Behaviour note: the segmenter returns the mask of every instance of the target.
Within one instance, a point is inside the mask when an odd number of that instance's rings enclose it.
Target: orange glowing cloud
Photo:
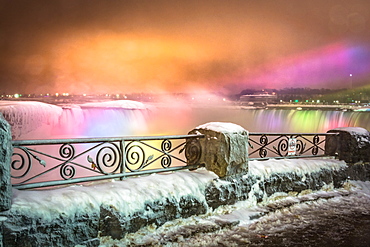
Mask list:
[[[246,88],[258,88],[266,86],[277,87],[291,86],[286,81],[296,81],[285,67],[288,62],[280,62],[300,54],[336,43],[345,42],[355,47],[364,46],[368,51],[370,34],[364,27],[370,18],[368,12],[370,1],[366,0],[347,1],[342,3],[334,1],[288,1],[284,3],[276,2],[234,0],[230,1],[213,0],[195,1],[191,0],[183,1],[100,1],[96,0],[84,1],[43,1],[35,0],[30,4],[22,4],[17,1],[3,1],[0,10],[1,35],[0,42],[0,82],[3,93],[64,93],[117,93],[170,91],[175,92],[190,92],[202,89],[210,91],[237,93]],[[315,85],[309,84],[300,86],[328,87],[332,85],[321,79]],[[362,54],[356,54],[360,59],[353,59],[355,66],[362,66]],[[302,55],[302,67],[306,64]]]
[[[71,92],[85,90],[86,92],[135,91],[135,87],[140,87],[140,90],[158,91],[161,90],[185,90],[191,88],[192,84],[206,78],[197,77],[192,78],[188,74],[190,68],[200,66],[213,60],[215,56],[211,48],[199,43],[183,41],[179,41],[175,39],[162,39],[159,37],[146,37],[134,35],[128,35],[109,33],[99,34],[95,36],[72,38],[55,48],[56,52],[53,66],[58,75],[55,82],[57,91],[61,91],[66,90]]]

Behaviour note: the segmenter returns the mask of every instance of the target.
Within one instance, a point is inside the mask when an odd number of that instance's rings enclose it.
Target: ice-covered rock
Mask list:
[[[205,213],[208,209],[204,192],[208,183],[217,177],[214,173],[207,171],[204,168],[196,171],[184,171],[156,174],[128,179],[124,181],[110,181],[94,183],[83,186],[73,186],[51,190],[42,190],[26,191],[14,190],[12,207],[0,217],[4,216],[3,227],[0,231],[4,234],[4,246],[73,246],[95,238],[99,235],[122,239],[127,232],[133,232],[144,226],[151,224],[160,225],[175,218],[188,217],[192,215]]]
[[[11,191],[10,167],[12,151],[11,136],[11,131],[10,126],[7,121],[3,117],[0,112],[0,212],[9,209],[11,205],[12,194]]]
[[[356,127],[342,127],[340,128],[336,128],[328,131],[328,133],[338,133],[338,136],[328,136],[325,145],[325,154],[330,155],[338,155],[339,160],[344,160],[348,163],[355,163],[361,161],[366,162],[370,162],[370,132],[364,128]]]
[[[206,136],[203,138],[199,138],[200,150],[199,158],[195,162],[205,165],[206,169],[215,173],[220,177],[222,177],[246,173],[248,170],[248,131],[238,125],[231,123],[215,122],[211,122],[200,126],[189,132],[189,134],[202,134]],[[191,145],[187,145],[188,154],[190,153]]]

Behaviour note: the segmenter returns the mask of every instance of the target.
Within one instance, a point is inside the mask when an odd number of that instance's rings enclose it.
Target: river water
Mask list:
[[[291,108],[244,108],[236,106],[207,106],[201,107],[198,105],[189,107],[169,107],[171,106],[159,107],[154,111],[148,123],[148,131],[154,133],[183,134],[202,124],[209,122],[231,122],[239,125],[251,132],[277,132],[300,133],[324,133],[331,129],[339,127],[361,127],[370,130],[370,111],[347,111],[324,108],[310,109],[309,108],[300,110],[295,107]]]
[[[342,189],[327,188],[323,190],[314,192],[310,191],[305,191],[298,195],[280,193],[272,196],[266,201],[253,206],[247,201],[238,203],[234,205],[222,207],[207,215],[195,216],[188,219],[181,219],[169,222],[160,227],[150,226],[142,229],[136,233],[127,235],[123,240],[113,240],[109,238],[101,238],[101,247],[134,246],[272,246],[370,246],[370,182],[349,181]]]
[[[215,105],[211,104],[191,104],[183,102],[172,101],[160,104],[153,104],[128,101],[122,101],[98,102],[79,105],[73,104],[59,106],[37,102],[0,102],[0,112],[11,125],[14,139],[43,139],[66,138],[124,136],[131,135],[182,135],[187,133],[198,126],[208,122],[229,122],[237,124],[252,132],[277,132],[300,133],[304,132],[321,133],[337,127],[361,127],[370,130],[370,111],[345,110],[331,107],[321,108],[310,108],[291,106],[256,108],[244,107],[229,103]]]

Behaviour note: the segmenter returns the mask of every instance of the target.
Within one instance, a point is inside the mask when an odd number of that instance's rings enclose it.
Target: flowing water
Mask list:
[[[95,137],[110,137],[130,135],[162,135],[185,134],[199,125],[209,122],[231,122],[240,125],[250,132],[308,132],[321,133],[337,127],[361,127],[370,130],[370,111],[346,111],[320,108],[316,109],[304,110],[279,108],[259,109],[253,108],[245,109],[238,106],[226,105],[191,105],[183,103],[176,103],[163,105],[152,105],[129,101],[113,101],[109,102],[95,103],[78,105],[74,104],[58,106],[37,102],[0,102],[0,111],[12,126],[13,135],[14,139],[41,139],[64,138]]]
[[[177,134],[181,133],[185,133],[202,124],[209,122],[231,122],[240,125],[250,132],[280,132],[297,133],[301,132],[324,133],[331,129],[339,127],[361,127],[370,130],[370,112],[362,111],[349,111],[321,109],[309,110],[304,110],[277,108],[273,109],[245,109],[233,106],[227,107],[192,107],[176,109],[170,108],[161,108],[156,111],[154,118],[158,117],[161,120],[156,122],[159,124],[153,125],[150,121],[148,124],[152,132],[167,133],[172,132]]]

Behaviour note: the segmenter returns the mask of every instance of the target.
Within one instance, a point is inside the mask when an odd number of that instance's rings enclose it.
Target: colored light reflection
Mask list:
[[[245,77],[245,81],[246,85],[252,82],[263,87],[270,88],[293,87],[331,88],[350,88],[352,83],[354,87],[356,82],[367,78],[370,74],[370,48],[360,45],[352,45],[345,43],[336,43],[321,48],[300,54],[287,57],[260,67]]]
[[[324,133],[331,129],[339,127],[358,127],[369,128],[370,119],[370,115],[362,112],[322,110],[297,110],[275,109],[269,110],[259,110],[251,111],[252,115],[252,119],[256,122],[256,126],[253,126],[253,131],[264,132],[280,132],[297,133],[301,132]],[[246,126],[247,130],[248,126]]]

